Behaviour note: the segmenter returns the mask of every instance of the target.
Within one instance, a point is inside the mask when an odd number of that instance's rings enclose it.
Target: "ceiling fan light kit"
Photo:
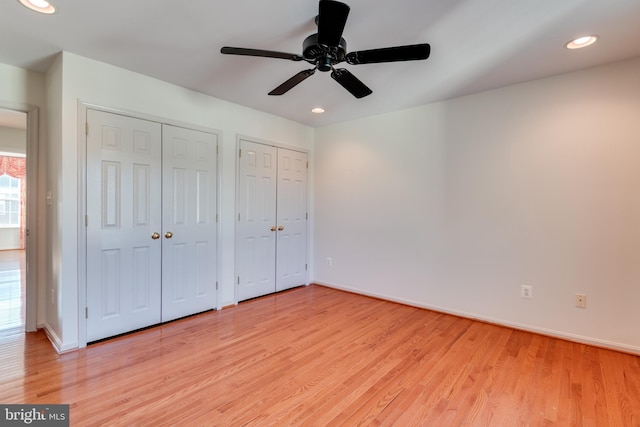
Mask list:
[[[307,37],[303,42],[302,55],[268,50],[233,47],[222,47],[221,53],[226,54],[273,58],[295,61],[305,61],[312,64],[314,68],[301,71],[271,91],[268,95],[283,95],[306,79],[314,74],[316,70],[323,72],[331,72],[331,77],[355,97],[362,98],[371,94],[372,90],[345,68],[334,68],[337,64],[345,62],[351,65],[419,60],[427,59],[430,54],[430,45],[426,43],[350,52],[347,51],[347,44],[342,35],[350,9],[348,5],[334,0],[319,0],[319,12],[315,19],[318,28],[318,32]]]

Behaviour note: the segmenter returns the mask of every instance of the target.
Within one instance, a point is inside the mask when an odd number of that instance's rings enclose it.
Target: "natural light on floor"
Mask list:
[[[19,329],[24,328],[25,290],[25,284],[23,271],[24,261],[24,250],[17,250],[15,251],[0,251],[0,331]]]

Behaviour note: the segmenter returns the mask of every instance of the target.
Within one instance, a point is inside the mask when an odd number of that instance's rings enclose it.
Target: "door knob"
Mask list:
[[[160,238],[160,234],[158,232],[154,232],[151,236],[152,239],[156,240]]]
[[[169,239],[173,237],[173,233],[169,231],[168,230],[165,234],[165,238]]]
[[[284,230],[284,226],[278,226],[278,231],[280,231]]]
[[[270,231],[274,232],[275,230],[276,232],[276,227],[275,226],[271,226],[270,229]]]

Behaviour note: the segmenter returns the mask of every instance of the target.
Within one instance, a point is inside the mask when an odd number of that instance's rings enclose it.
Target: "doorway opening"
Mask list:
[[[24,332],[26,328],[27,296],[26,239],[28,231],[26,222],[27,202],[27,113],[23,112],[0,108],[0,334]]]

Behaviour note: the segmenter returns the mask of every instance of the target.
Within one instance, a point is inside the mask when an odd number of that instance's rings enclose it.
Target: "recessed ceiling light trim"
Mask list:
[[[324,108],[320,107],[315,107],[311,109],[311,113],[312,112],[316,114],[320,114],[325,112]]]
[[[45,0],[18,0],[22,5],[34,11],[45,14],[52,14],[56,11],[55,7]]]
[[[585,35],[587,36],[582,36],[574,39],[566,43],[565,46],[568,49],[578,49],[583,48],[589,46],[593,44],[598,40],[599,36],[595,35]]]

